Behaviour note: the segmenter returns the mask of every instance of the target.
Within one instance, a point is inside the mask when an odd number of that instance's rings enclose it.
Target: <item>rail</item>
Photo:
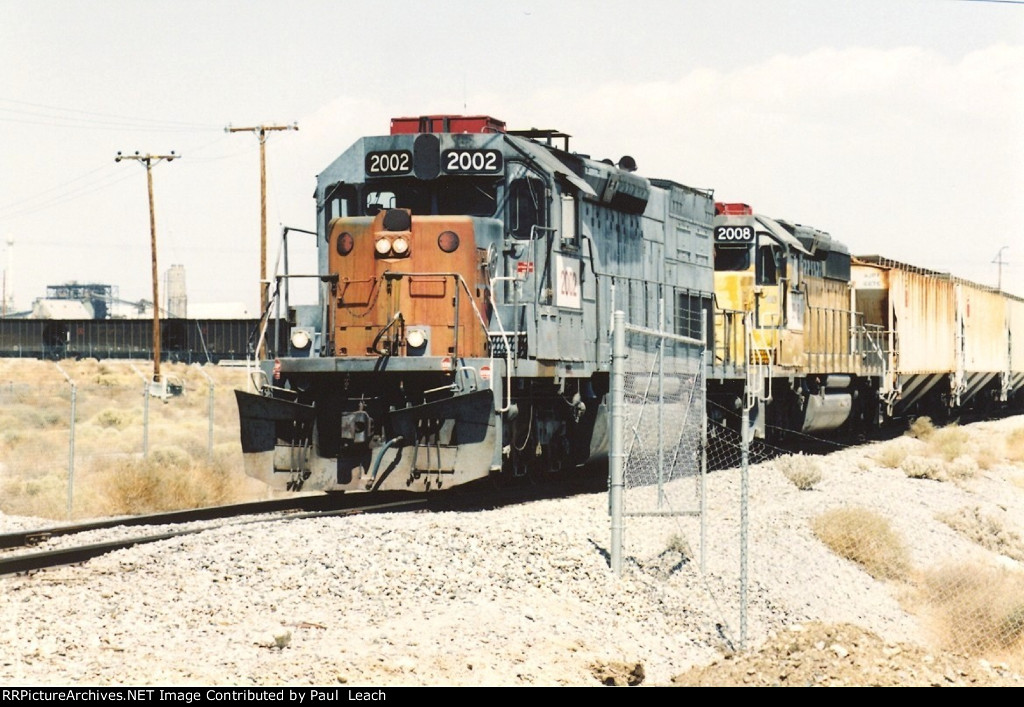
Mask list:
[[[366,498],[325,496],[311,496],[174,512],[145,516],[121,518],[72,526],[66,526],[0,536],[0,547],[34,546],[53,538],[72,535],[89,531],[127,526],[169,524],[173,525],[204,520],[226,520],[259,513],[277,513],[270,518],[263,516],[233,523],[237,525],[338,515],[396,511],[424,506],[427,499],[421,498],[384,502],[376,495],[372,504],[365,504]],[[82,562],[117,550],[185,535],[195,534],[226,525],[222,524],[124,538],[37,552],[12,554],[0,558],[0,575],[24,572]]]

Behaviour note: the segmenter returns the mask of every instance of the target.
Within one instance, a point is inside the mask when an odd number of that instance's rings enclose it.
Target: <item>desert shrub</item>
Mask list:
[[[872,576],[879,579],[902,579],[909,570],[909,554],[902,540],[885,518],[869,510],[861,508],[838,508],[826,512],[812,519],[811,528],[815,535],[835,553],[860,565]]]
[[[967,455],[956,456],[946,468],[947,477],[955,481],[972,478],[977,475],[979,468],[979,464],[974,457]]]
[[[1019,462],[1024,461],[1024,426],[1013,430],[1008,434],[1005,443],[1007,459],[1012,462]]]
[[[945,648],[973,655],[984,655],[996,651],[1019,648],[1024,644],[1024,574],[1006,569],[976,564],[952,564],[922,573],[921,589],[933,615],[937,631]]]
[[[806,456],[802,454],[795,454],[777,458],[774,462],[776,466],[788,480],[801,490],[810,490],[823,479],[819,461],[814,457]]]
[[[974,452],[973,457],[979,469],[985,470],[989,470],[998,465],[1001,461],[999,454],[991,447],[983,447],[978,449]]]
[[[152,450],[148,458],[123,460],[101,476],[105,502],[105,512],[114,515],[131,515],[217,505],[242,500],[250,487],[224,467],[214,463],[192,460],[175,448],[161,448]]]
[[[969,434],[967,430],[956,425],[952,425],[934,431],[927,439],[930,448],[934,453],[947,461],[951,461],[965,454],[968,448]]]
[[[129,413],[122,409],[105,408],[93,418],[92,422],[97,425],[104,428],[123,429],[133,422],[133,416]]]
[[[53,518],[67,516],[67,476],[54,473],[48,475],[6,479],[1,487],[3,512],[12,515]]]
[[[925,416],[916,418],[910,423],[907,433],[908,436],[918,439],[926,440],[934,433],[936,429],[930,417]]]
[[[191,463],[192,458],[186,451],[174,446],[156,446],[150,450],[148,460],[152,464],[157,465],[170,472],[186,467]]]
[[[947,478],[941,460],[914,455],[908,455],[902,462],[900,467],[908,477],[919,479],[943,480]]]
[[[689,543],[682,535],[674,534],[669,537],[666,546],[665,553],[676,553],[681,556],[683,560],[692,560],[693,554]]]
[[[876,460],[881,466],[894,469],[900,468],[910,451],[901,445],[889,444],[882,447],[875,456]]]
[[[987,549],[1018,561],[1024,562],[1024,541],[1019,534],[1006,527],[1002,520],[994,515],[982,512],[980,506],[962,508],[957,511],[937,514],[937,518],[966,538]]]

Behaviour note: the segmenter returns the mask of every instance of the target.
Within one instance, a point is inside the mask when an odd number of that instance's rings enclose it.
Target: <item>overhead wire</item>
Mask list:
[[[174,132],[220,129],[215,125],[192,122],[143,118],[96,112],[31,103],[0,97],[0,121],[42,125],[50,127],[62,127],[96,129],[114,129],[123,130],[127,128]],[[7,117],[3,114],[34,117],[35,120]],[[18,107],[5,107],[9,105]]]

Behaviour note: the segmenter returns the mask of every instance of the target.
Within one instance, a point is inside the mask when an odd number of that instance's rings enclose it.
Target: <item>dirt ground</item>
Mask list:
[[[671,683],[675,686],[832,687],[870,686],[889,687],[943,687],[1024,686],[1024,678],[1011,672],[1005,665],[993,664],[955,654],[930,654],[921,648],[899,644],[888,644],[872,633],[849,624],[835,625],[812,623],[792,629],[771,639],[768,643],[753,651],[725,656],[713,664],[676,676]],[[605,685],[626,686],[645,685],[642,665],[620,664],[595,665],[593,673]]]

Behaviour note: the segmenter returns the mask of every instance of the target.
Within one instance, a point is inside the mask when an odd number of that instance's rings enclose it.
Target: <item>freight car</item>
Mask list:
[[[80,358],[113,359],[152,359],[152,319],[85,319],[67,320],[45,319],[0,319],[0,356],[49,359]],[[161,360],[191,363],[217,363],[223,360],[244,360],[252,355],[260,329],[260,321],[249,319],[165,319],[161,321]],[[271,347],[271,352],[286,352],[288,344],[286,326],[271,327],[269,332],[279,331],[278,348]]]
[[[554,130],[511,131],[491,117],[429,116],[393,119],[389,135],[360,138],[318,176],[316,191],[320,299],[313,329],[294,329],[293,353],[261,362],[254,393],[237,391],[246,471],[276,489],[436,491],[485,477],[574,468],[605,453],[610,356],[608,326],[613,310],[624,310],[628,321],[653,329],[666,320],[677,334],[707,341],[707,396],[713,429],[749,423],[755,435],[869,430],[910,412],[1020,400],[1024,371],[1024,307],[1020,298],[878,258],[854,258],[847,247],[820,230],[761,215],[745,204],[715,202],[711,191],[638,175],[634,159],[598,160],[569,150],[569,136]]]

